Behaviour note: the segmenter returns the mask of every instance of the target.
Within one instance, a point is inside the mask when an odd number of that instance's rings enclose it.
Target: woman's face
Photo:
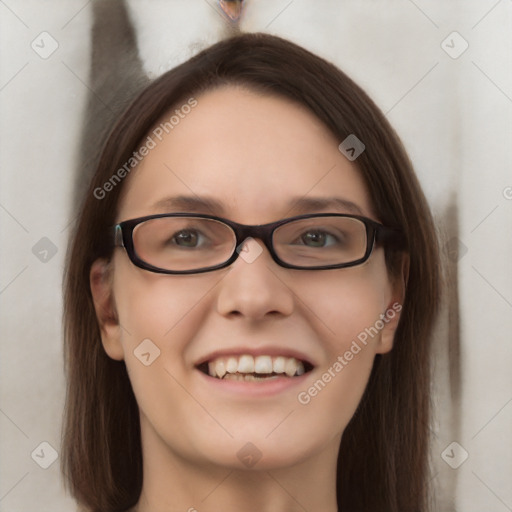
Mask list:
[[[140,410],[144,456],[151,452],[161,460],[184,461],[203,467],[266,468],[288,467],[321,459],[334,465],[341,436],[362,397],[376,354],[390,351],[398,317],[396,302],[402,301],[401,289],[392,286],[385,265],[383,248],[376,248],[367,262],[356,267],[318,271],[287,269],[277,265],[259,239],[246,246],[256,259],[240,257],[228,268],[193,275],[168,275],[153,273],[134,266],[123,249],[114,250],[112,282],[102,274],[103,262],[98,259],[91,271],[91,284],[105,350],[112,359],[124,360]],[[339,142],[311,113],[289,101],[230,86],[199,95],[196,106],[158,141],[127,179],[119,205],[117,222],[149,214],[184,211],[218,215],[243,224],[265,224],[301,213],[357,213],[377,220],[360,172],[338,149]],[[250,382],[214,378],[203,373],[196,365],[220,356],[238,361],[241,355],[294,357],[309,361],[314,369],[300,376]],[[154,205],[177,195],[212,198],[221,203],[223,211]],[[336,207],[299,211],[293,208],[298,199],[336,197],[353,203],[352,209]],[[391,309],[393,319],[382,322],[382,315]]]

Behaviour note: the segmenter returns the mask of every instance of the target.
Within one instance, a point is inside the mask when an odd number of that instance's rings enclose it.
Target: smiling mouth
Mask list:
[[[262,355],[254,357],[248,354],[237,356],[229,356],[219,357],[209,361],[205,361],[195,367],[208,376],[222,380],[259,381],[285,377],[290,378],[297,377],[309,372],[313,369],[313,365],[307,361],[301,360],[291,357]]]

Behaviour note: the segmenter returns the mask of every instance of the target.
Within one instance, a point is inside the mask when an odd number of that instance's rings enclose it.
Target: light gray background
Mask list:
[[[449,285],[435,339],[435,415],[433,428],[432,475],[437,497],[436,510],[503,512],[512,511],[512,336],[512,259],[512,147],[512,0],[406,0],[366,1],[247,0],[241,24],[243,31],[265,31],[284,36],[335,62],[369,92],[397,130],[412,159],[436,217],[442,245],[457,237],[460,242],[458,260],[447,258]],[[43,441],[60,451],[60,424],[64,397],[61,320],[61,283],[68,232],[73,220],[73,199],[82,122],[89,91],[92,3],[85,0],[40,1],[0,0],[0,90],[1,172],[0,205],[1,256],[0,275],[1,326],[0,427],[0,512],[61,512],[75,510],[74,502],[63,493],[57,461],[44,470],[31,457],[31,453],[50,455]],[[138,49],[148,76],[156,76],[192,55],[198,49],[223,37],[227,26],[214,0],[129,0],[129,13],[136,29]],[[440,455],[454,441],[461,445],[447,451],[451,464],[466,450],[470,457],[455,470]],[[442,47],[460,50],[462,41],[447,36],[456,30],[470,46],[457,58],[450,57]],[[38,242],[46,236],[58,250],[54,256],[37,253]],[[59,46],[49,58],[42,58],[30,45],[44,52],[51,42],[46,30]],[[452,332],[458,309],[460,314],[460,348],[454,343]]]

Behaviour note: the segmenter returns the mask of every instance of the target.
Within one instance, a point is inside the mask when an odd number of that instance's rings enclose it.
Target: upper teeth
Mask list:
[[[303,363],[295,358],[290,358],[281,356],[275,357],[264,355],[254,357],[250,355],[243,355],[239,356],[220,357],[208,362],[208,367],[209,375],[214,377],[223,378],[227,373],[232,374],[236,373],[249,374],[255,373],[262,374],[281,373],[291,377],[295,375],[302,375],[305,371]]]

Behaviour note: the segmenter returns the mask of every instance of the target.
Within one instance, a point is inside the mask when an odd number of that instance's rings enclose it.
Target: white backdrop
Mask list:
[[[265,31],[286,37],[333,61],[359,83],[381,107],[404,141],[437,219],[447,270],[448,288],[435,340],[435,416],[432,453],[432,476],[437,495],[436,510],[470,512],[512,512],[512,290],[512,246],[512,0],[383,0],[379,2],[367,0],[247,0],[240,26],[243,31]],[[0,119],[1,143],[0,222],[1,244],[0,287],[1,324],[0,395],[0,512],[61,512],[75,510],[74,502],[63,493],[59,472],[60,431],[64,392],[62,363],[61,288],[63,265],[69,228],[73,221],[82,123],[91,92],[90,61],[93,3],[86,0],[1,0],[0,5]],[[196,50],[225,36],[227,23],[214,0],[129,0],[127,4],[144,70],[152,78],[192,55]]]

